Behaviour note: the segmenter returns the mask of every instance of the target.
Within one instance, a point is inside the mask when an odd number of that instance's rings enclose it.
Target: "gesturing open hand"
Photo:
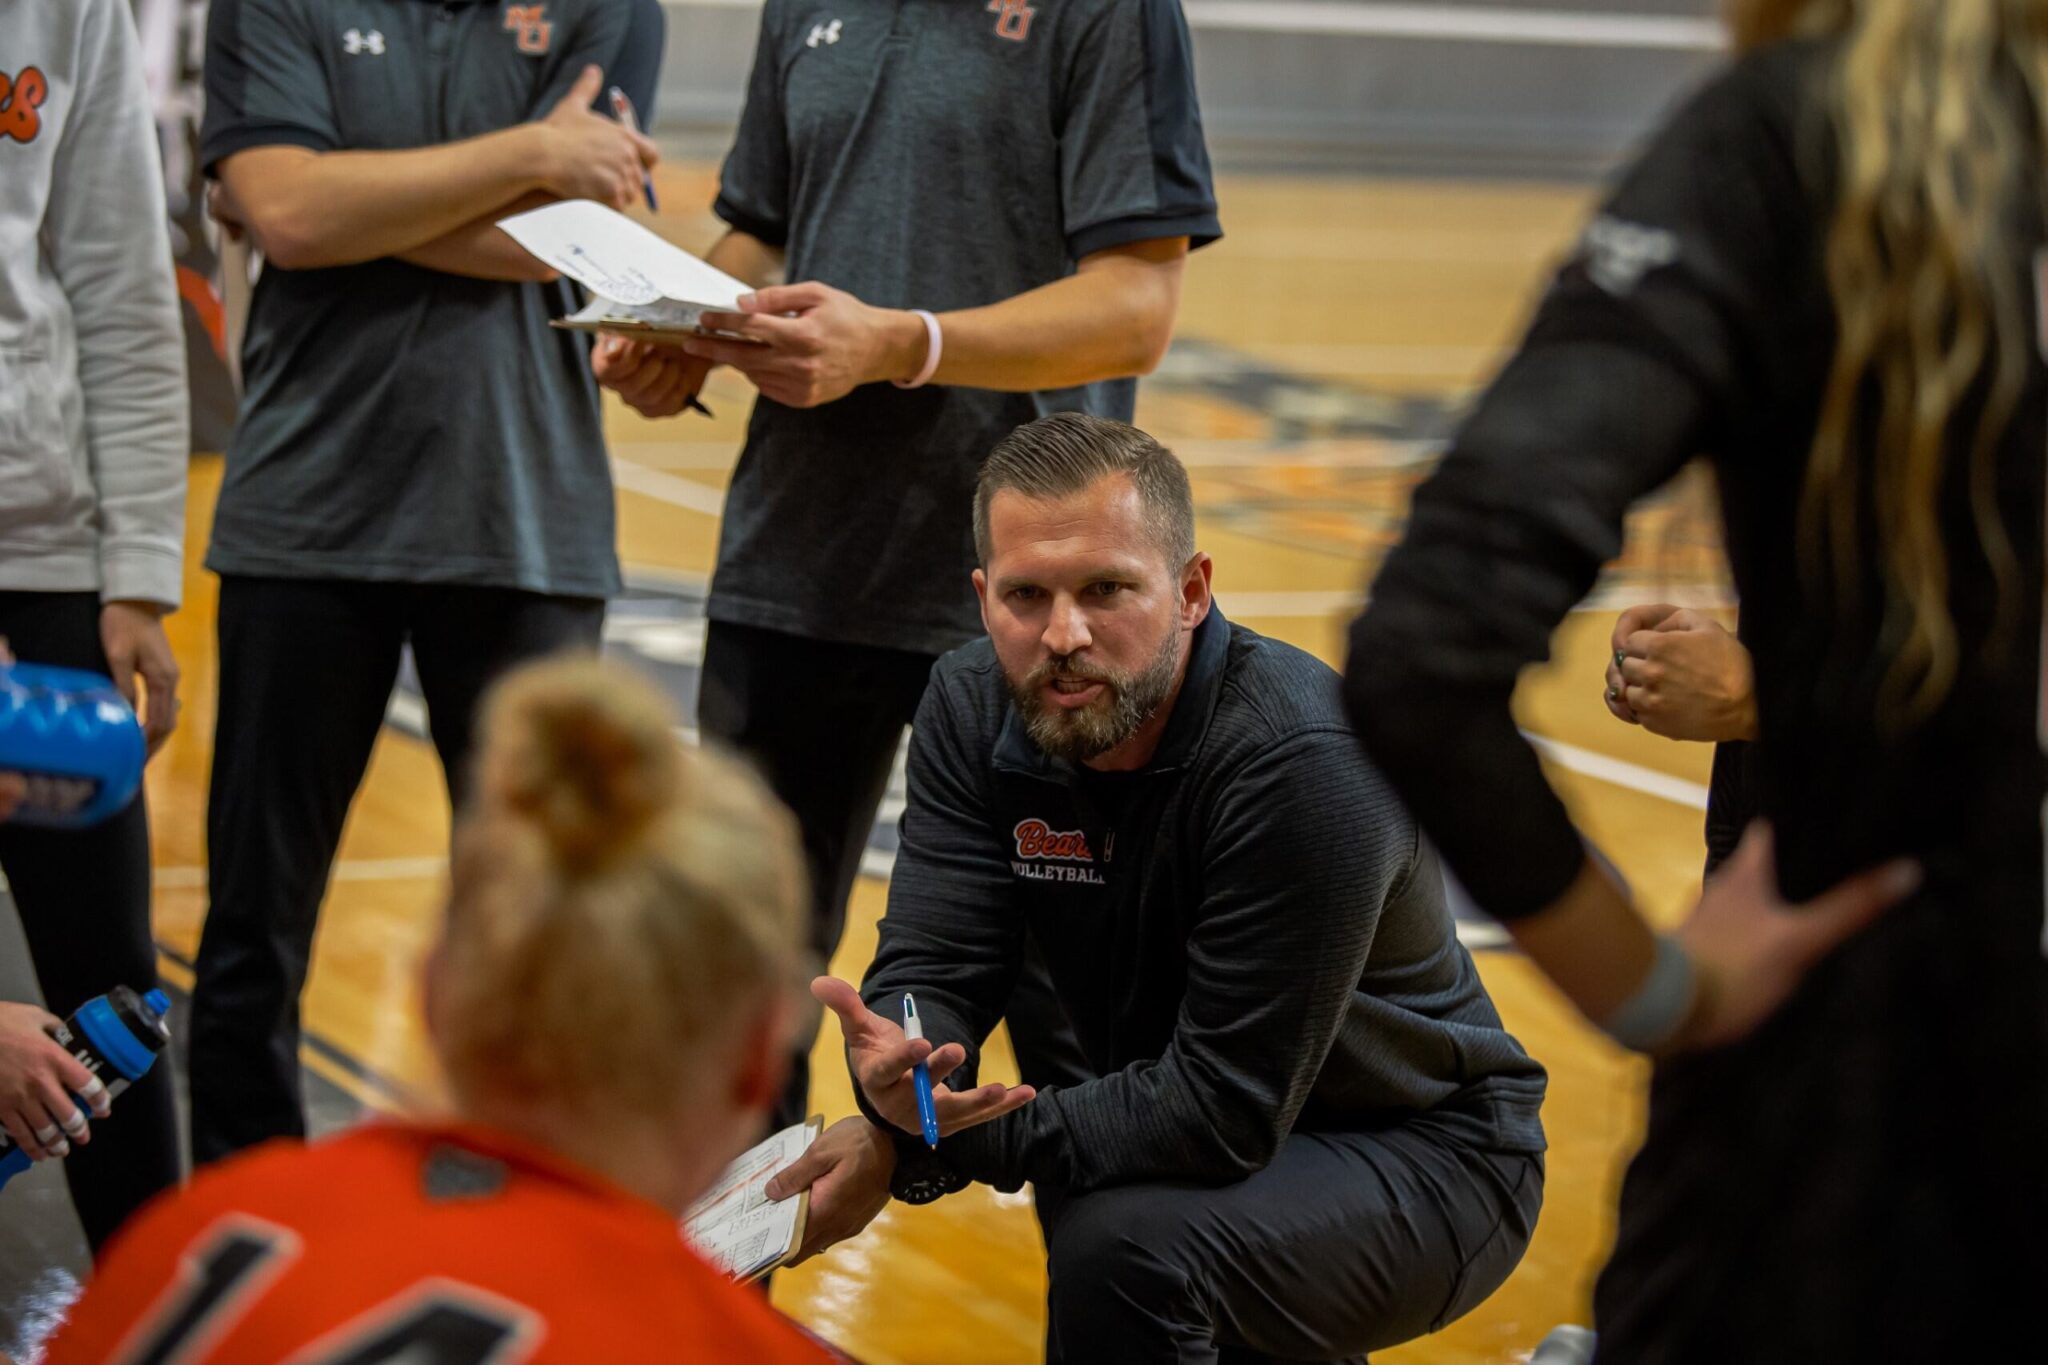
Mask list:
[[[916,1062],[926,1061],[933,1083],[934,1106],[942,1137],[981,1124],[1021,1107],[1036,1097],[1034,1088],[991,1083],[966,1092],[956,1092],[941,1082],[966,1061],[966,1049],[956,1042],[936,1047],[927,1039],[908,1039],[899,1024],[867,1008],[854,986],[829,976],[820,976],[812,982],[812,994],[839,1018],[855,1078],[875,1111],[904,1133],[919,1134],[921,1129],[911,1071]]]

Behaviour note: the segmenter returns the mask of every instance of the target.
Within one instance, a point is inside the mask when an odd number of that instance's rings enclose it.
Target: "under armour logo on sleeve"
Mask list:
[[[1679,257],[1679,238],[1668,230],[1631,223],[1604,214],[1593,221],[1583,236],[1579,256],[1593,282],[1605,291],[1618,296],[1630,294],[1649,272],[1673,264]]]
[[[353,56],[366,54],[379,56],[384,55],[386,49],[384,36],[377,30],[372,30],[367,33],[352,27],[342,35],[344,52],[348,55]]]
[[[806,41],[806,46],[813,49],[818,48],[821,44],[832,45],[840,41],[844,22],[835,18],[828,24],[814,25]]]

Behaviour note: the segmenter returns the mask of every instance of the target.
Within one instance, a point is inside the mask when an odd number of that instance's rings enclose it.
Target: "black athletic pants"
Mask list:
[[[876,647],[818,641],[780,632],[715,620],[709,622],[698,702],[698,725],[703,738],[721,741],[750,759],[798,820],[812,901],[811,942],[817,971],[825,971],[843,933],[847,903],[902,739],[927,683],[936,656]],[[808,1115],[809,1039],[804,1039],[792,1060],[792,1071],[772,1120],[777,1131]]]
[[[304,1134],[299,1061],[299,1005],[317,918],[350,802],[360,784],[397,675],[402,645],[410,640],[451,800],[459,807],[467,785],[470,746],[479,699],[493,679],[522,661],[568,649],[596,650],[600,642],[605,603],[502,589],[225,576],[219,612],[219,696],[208,817],[210,907],[199,949],[189,1031],[193,1159],[203,1163],[272,1137]]]
[[[925,690],[936,656],[876,647],[820,641],[776,631],[715,620],[709,623],[698,706],[699,731],[749,757],[799,822],[812,899],[812,947],[819,971],[826,969],[843,933],[846,907],[904,733]],[[1006,1012],[1024,1080],[1049,1085],[1071,1077],[1084,1063],[1042,967],[1033,961],[1021,975]],[[792,1074],[772,1118],[778,1131],[808,1115],[809,1039],[792,1058]]]
[[[156,986],[156,956],[150,927],[151,879],[148,821],[140,795],[124,812],[90,830],[64,831],[0,824],[0,866],[8,878],[47,1007],[61,1017],[120,983],[143,993]],[[124,1219],[151,1196],[178,1181],[179,1165],[171,1068],[164,1063],[116,1100],[111,1118],[92,1124],[91,1142],[76,1146],[63,1166],[84,1231],[95,1253]],[[19,661],[108,672],[99,630],[100,603],[96,593],[0,592],[0,631]]]
[[[1426,1115],[1380,1133],[1292,1134],[1267,1168],[1235,1184],[1139,1183],[1075,1196],[1041,1184],[1035,1190],[1048,1247],[1047,1365],[1195,1365],[1364,1359],[1365,1354],[1435,1331],[1483,1301],[1519,1263],[1536,1223],[1543,1181],[1542,1156],[1485,1152],[1448,1121]]]

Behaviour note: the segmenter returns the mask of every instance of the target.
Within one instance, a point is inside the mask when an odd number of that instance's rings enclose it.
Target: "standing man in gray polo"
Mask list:
[[[298,1066],[298,1007],[322,891],[409,640],[452,800],[461,803],[476,700],[496,675],[527,657],[598,644],[606,600],[617,588],[612,489],[586,344],[548,324],[576,306],[572,293],[493,225],[510,210],[577,196],[623,207],[639,199],[653,144],[595,111],[615,85],[650,119],[664,24],[657,0],[442,0],[216,0],[210,11],[202,156],[225,214],[244,225],[268,261],[253,295],[242,359],[246,391],[216,511],[207,566],[220,574],[220,691],[208,817],[210,908],[199,951],[190,1028],[193,1149],[200,1162],[304,1127]]]
[[[767,345],[692,341],[683,353],[609,341],[596,352],[599,378],[651,417],[678,412],[713,363],[735,366],[761,390],[725,506],[699,704],[699,727],[753,755],[800,820],[815,902],[815,950],[828,960],[897,749],[937,656],[982,633],[968,576],[975,563],[968,516],[977,466],[995,443],[1019,424],[1064,409],[1129,420],[1138,376],[1158,364],[1173,333],[1186,255],[1221,236],[1196,96],[1188,31],[1177,0],[767,0],[743,115],[714,208],[730,228],[708,258],[757,287],[781,276],[800,283],[760,289],[741,314],[709,319]],[[779,1120],[797,1122],[806,1110],[807,1052],[801,1055]],[[1025,1060],[1044,1027],[1017,1029]]]

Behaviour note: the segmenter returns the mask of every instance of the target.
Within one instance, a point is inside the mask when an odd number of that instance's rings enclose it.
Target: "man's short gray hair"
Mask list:
[[[1105,476],[1123,475],[1135,485],[1151,535],[1176,573],[1195,555],[1194,507],[1187,473],[1177,458],[1150,435],[1124,422],[1071,412],[1050,415],[1019,427],[997,444],[980,469],[974,504],[974,531],[979,562],[985,569],[991,558],[990,505],[995,494],[1007,488],[1033,499],[1050,499],[1077,494]]]

